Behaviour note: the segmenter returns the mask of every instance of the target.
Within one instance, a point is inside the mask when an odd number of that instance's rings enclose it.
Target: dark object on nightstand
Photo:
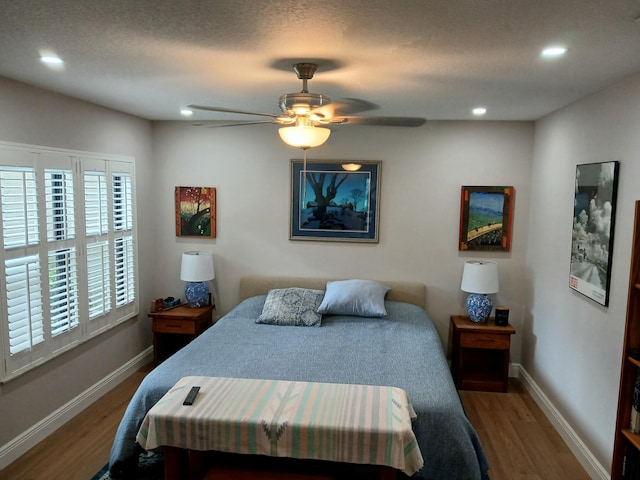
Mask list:
[[[509,317],[509,307],[503,306],[495,306],[495,324],[498,326],[507,326]]]

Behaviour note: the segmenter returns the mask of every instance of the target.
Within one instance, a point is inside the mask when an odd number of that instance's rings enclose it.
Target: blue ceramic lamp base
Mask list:
[[[195,308],[202,307],[208,305],[209,301],[209,290],[208,286],[206,282],[187,282],[185,289],[185,294],[186,300],[190,307]]]
[[[488,295],[482,294],[470,294],[467,298],[467,309],[470,320],[477,323],[485,323],[489,317],[492,309],[492,302]]]

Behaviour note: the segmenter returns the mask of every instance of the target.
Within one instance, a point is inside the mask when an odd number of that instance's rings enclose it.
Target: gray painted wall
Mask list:
[[[551,115],[537,123],[532,178],[532,197],[528,232],[525,286],[527,296],[522,333],[522,364],[604,467],[610,469],[614,435],[621,355],[626,307],[634,208],[634,201],[640,198],[640,74]],[[613,161],[621,161],[614,243],[610,301],[608,309],[569,289],[568,283],[576,164]]]
[[[67,149],[132,156],[136,158],[139,243],[151,248],[140,248],[139,280],[141,313],[148,308],[151,290],[156,238],[153,233],[154,218],[145,213],[153,210],[152,188],[154,171],[151,152],[152,126],[150,122],[81,101],[34,88],[0,77],[0,141],[29,144]],[[0,410],[2,418],[0,433],[0,446],[5,444],[102,379],[145,349],[151,343],[150,322],[146,315],[141,315],[57,358],[52,361],[0,386]]]

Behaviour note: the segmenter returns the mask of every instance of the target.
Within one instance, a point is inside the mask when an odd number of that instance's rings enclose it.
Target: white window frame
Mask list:
[[[137,315],[139,311],[137,228],[135,189],[135,159],[127,157],[4,142],[0,142],[0,166],[32,168],[36,175],[38,242],[27,245],[11,245],[5,248],[3,235],[0,251],[0,356],[0,384],[16,377]],[[9,304],[16,301],[16,294],[11,299],[7,289],[6,262],[30,256],[38,259],[39,263],[43,334],[38,333],[38,341],[27,348],[11,352],[9,328]],[[68,303],[77,308],[77,323],[56,335],[51,334],[51,286],[53,281],[49,267],[50,252],[58,250],[73,252],[70,258],[59,256],[61,277],[58,290],[61,295],[76,295]],[[47,170],[71,171],[72,185],[68,183],[68,190],[73,192],[73,202],[56,209],[58,225],[68,222],[53,235],[46,230],[53,224],[47,218],[47,207],[44,177]],[[114,176],[126,178],[127,186],[124,196],[124,221],[114,225]],[[99,208],[85,209],[85,174],[89,178],[103,177],[99,190]],[[127,245],[124,271],[116,265],[116,244],[122,242]],[[100,226],[87,232],[86,215]],[[4,226],[2,222],[2,193],[0,190],[0,229]],[[88,258],[87,249],[101,253]],[[107,282],[100,296],[95,293]],[[116,281],[117,272],[125,275],[124,283],[121,275]],[[93,301],[90,308],[90,282]],[[93,273],[90,281],[89,274],[90,266]],[[35,289],[37,283],[31,279]]]

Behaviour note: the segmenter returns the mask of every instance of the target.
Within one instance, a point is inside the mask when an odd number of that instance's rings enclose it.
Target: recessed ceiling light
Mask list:
[[[56,53],[51,50],[39,50],[40,57],[40,61],[50,69],[55,70],[64,70],[65,66],[64,67],[64,62]]]
[[[485,107],[476,107],[472,109],[472,112],[474,116],[482,116],[486,114],[487,110],[487,108]]]
[[[40,58],[43,63],[58,65],[63,63],[63,62],[60,58],[51,56],[44,56]]]
[[[188,117],[193,115],[193,111],[190,109],[186,108],[182,108],[180,111],[181,115]]]
[[[553,58],[562,56],[569,50],[565,47],[559,46],[554,46],[546,48],[541,52],[541,56],[547,58]]]
[[[45,56],[41,56],[40,60],[44,63],[50,65],[61,65],[64,63],[60,58],[56,56],[47,55]]]

